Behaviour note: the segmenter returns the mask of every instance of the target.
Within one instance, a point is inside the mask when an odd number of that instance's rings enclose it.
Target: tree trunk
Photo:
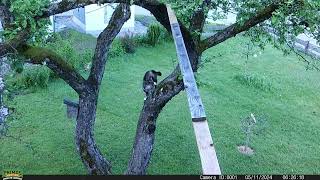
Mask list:
[[[112,15],[107,27],[102,31],[98,37],[94,56],[92,62],[92,67],[88,79],[85,83],[85,89],[78,92],[79,96],[79,107],[77,119],[76,132],[76,145],[80,156],[90,175],[107,175],[111,174],[111,163],[106,160],[98,148],[94,139],[94,128],[96,113],[99,91],[105,69],[106,64],[107,60],[107,54],[109,50],[110,46],[112,42],[116,36],[120,31],[124,23],[129,19],[131,14],[130,9],[130,4],[124,4],[120,3],[116,8]]]
[[[133,148],[133,153],[131,159],[129,163],[127,172],[125,173],[128,174],[141,175],[146,174],[146,171],[153,149],[154,140],[155,138],[156,120],[162,108],[158,107],[155,103],[155,99],[149,98],[145,101],[145,102],[142,110],[140,116],[137,127],[136,133],[136,137],[135,142]]]
[[[96,144],[94,137],[94,126],[96,114],[98,96],[98,92],[91,91],[81,94],[79,98],[79,110],[77,118],[76,129],[76,138],[75,136],[77,150],[80,156],[82,161],[85,165],[90,175],[106,175],[111,174],[111,164],[103,156]]]
[[[136,135],[131,158],[129,162],[127,170],[125,174],[130,175],[145,175],[152,153],[154,145],[156,125],[156,121],[160,113],[163,108],[171,99],[182,91],[184,87],[182,79],[179,79],[180,73],[179,67],[175,71],[161,82],[160,82],[158,86],[153,94],[153,97],[148,97],[144,103],[144,105],[141,111],[137,127]],[[190,43],[186,43],[186,45],[191,63],[193,66],[194,71],[196,71],[198,62],[201,56],[201,53],[197,53],[193,47]]]

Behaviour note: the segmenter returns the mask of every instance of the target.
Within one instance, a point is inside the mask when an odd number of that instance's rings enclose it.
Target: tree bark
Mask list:
[[[147,168],[149,164],[154,146],[156,125],[156,121],[160,113],[165,105],[175,96],[181,92],[184,88],[183,80],[182,80],[179,67],[177,66],[175,70],[165,79],[157,86],[155,91],[152,95],[147,98],[141,111],[137,127],[134,145],[133,146],[133,150],[130,161],[129,161],[127,170],[124,174],[131,175],[142,175],[146,174]],[[196,52],[194,47],[186,45],[188,51],[189,57],[191,62],[198,62],[201,54]],[[194,63],[192,63],[195,72],[197,69],[197,65]]]
[[[111,174],[111,165],[103,156],[98,148],[94,139],[94,126],[96,115],[96,111],[100,86],[103,76],[107,59],[107,54],[113,40],[120,31],[123,25],[130,17],[130,5],[126,4],[120,3],[113,13],[108,25],[98,37],[95,53],[92,62],[93,66],[90,72],[89,78],[86,80],[71,66],[62,58],[54,52],[48,49],[44,48],[30,46],[26,43],[30,35],[29,26],[23,31],[20,32],[14,39],[4,43],[0,43],[0,49],[1,56],[11,52],[19,53],[30,59],[31,62],[35,64],[45,64],[74,89],[79,95],[79,105],[75,136],[76,146],[81,159],[88,171],[92,175],[106,175]],[[1,20],[7,24],[4,18],[7,14],[0,12]],[[7,7],[0,4],[0,10]]]
[[[89,90],[79,96],[79,109],[77,118],[76,129],[76,136],[75,138],[76,142],[76,146],[82,161],[87,169],[90,175],[106,175],[111,174],[111,163],[106,160],[98,148],[94,139],[94,126],[96,115],[97,103],[98,97],[98,93],[93,91],[94,90]]]
[[[93,65],[91,69],[90,74],[86,82],[86,90],[79,93],[79,107],[77,119],[76,130],[76,143],[77,149],[82,161],[86,167],[90,175],[111,175],[111,163],[106,160],[98,148],[94,139],[94,128],[96,113],[99,91],[105,68],[107,60],[107,54],[111,44],[113,40],[120,31],[123,25],[130,17],[131,13],[129,4],[119,4],[115,10],[112,16],[108,25],[104,30],[99,36],[97,42],[95,53],[92,62]]]
[[[141,111],[137,127],[134,145],[133,146],[133,151],[131,157],[129,161],[127,170],[124,174],[131,175],[142,175],[146,174],[146,171],[150,161],[153,149],[155,137],[156,123],[158,116],[164,107],[169,101],[183,90],[184,85],[178,64],[174,71],[167,77],[157,85],[155,92],[151,96],[147,98]],[[198,51],[197,45],[194,37],[190,33],[188,29],[180,23],[181,30],[185,43],[188,54],[193,70],[197,72],[198,65],[201,55]],[[134,2],[138,5],[150,11],[161,24],[171,33],[171,28],[165,4],[152,2],[153,3],[141,2]]]
[[[155,103],[155,99],[147,98],[142,109],[137,127],[136,133],[136,137],[133,148],[133,153],[130,161],[128,166],[127,175],[142,175],[146,174],[146,171],[153,149],[154,140],[155,138],[156,120],[162,108],[158,107]]]

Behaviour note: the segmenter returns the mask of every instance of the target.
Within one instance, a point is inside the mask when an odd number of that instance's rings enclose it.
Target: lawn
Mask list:
[[[215,47],[204,53],[203,58],[207,63],[198,70],[197,77],[200,92],[206,111],[208,121],[223,174],[320,174],[320,72],[306,70],[305,65],[295,55],[283,56],[282,52],[269,47],[260,53],[256,50],[257,57],[251,56],[247,60],[244,54],[246,39],[240,36]],[[14,100],[7,103],[16,110],[13,116],[8,120],[9,128],[8,137],[0,138],[0,173],[4,170],[20,170],[25,174],[86,174],[86,170],[76,152],[74,142],[75,120],[66,119],[66,109],[63,103],[63,98],[67,97],[76,100],[76,93],[61,80],[53,80],[46,89],[39,89],[32,93],[16,96]],[[137,122],[142,105],[144,96],[141,87],[143,75],[146,71],[151,69],[160,70],[165,78],[174,68],[176,60],[175,48],[173,42],[167,42],[154,47],[139,47],[134,55],[128,54],[110,59],[107,66],[99,98],[97,117],[95,128],[95,136],[98,145],[105,157],[111,161],[113,166],[113,173],[121,174],[125,171],[132,148]],[[168,103],[161,114],[157,122],[156,139],[152,158],[148,170],[148,174],[201,174],[201,166],[185,93],[184,91]],[[251,145],[255,152],[253,156],[248,157],[239,153],[236,147],[244,142],[245,136],[241,129],[241,119],[251,114],[264,115],[267,123],[264,131],[252,138]]]

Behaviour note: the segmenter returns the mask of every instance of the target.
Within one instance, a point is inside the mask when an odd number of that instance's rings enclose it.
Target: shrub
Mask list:
[[[49,42],[44,46],[54,51],[65,59],[67,62],[78,70],[83,70],[85,65],[86,64],[91,61],[92,55],[93,55],[93,51],[92,47],[86,48],[82,46],[86,46],[81,43],[82,39],[87,38],[86,35],[82,35],[82,34],[71,31],[72,32],[62,32],[61,35],[57,34],[55,35],[54,39],[50,42]],[[78,41],[75,40],[78,39]]]
[[[12,90],[16,90],[27,89],[33,87],[37,87],[44,88],[48,86],[49,79],[51,70],[44,66],[29,66],[24,69],[21,74],[13,74],[6,79],[7,88],[12,91]]]
[[[94,54],[93,50],[89,49],[87,49],[81,54],[83,61],[81,63],[81,67],[86,71],[90,70],[88,69],[91,68],[91,64],[92,58]]]
[[[145,44],[149,45],[154,46],[158,43],[162,42],[162,41],[166,42],[168,41],[172,41],[172,35],[161,25],[157,23],[154,23],[150,25],[145,36],[139,36],[135,37],[138,44]]]
[[[111,47],[109,51],[109,56],[112,57],[116,57],[121,55],[125,53],[125,51],[119,38],[118,38],[114,39],[114,40],[111,45]]]
[[[146,35],[135,35],[134,40],[135,38],[135,42],[137,46],[142,45],[142,46],[146,44],[147,44]]]
[[[173,40],[172,36],[167,30],[167,29],[162,26],[160,26],[161,33],[160,38],[160,40],[163,40],[167,42],[168,41],[172,41]]]
[[[154,23],[150,25],[147,31],[146,38],[146,43],[152,46],[154,46],[159,42],[161,33],[161,26],[159,24],[155,23]]]
[[[128,53],[134,53],[136,49],[136,45],[135,40],[132,34],[126,33],[122,38],[121,36],[120,41],[125,52]]]
[[[92,59],[94,48],[93,50],[93,45],[95,45],[95,38],[91,37],[91,36],[73,31],[65,31],[55,34],[49,38],[46,44],[42,44],[44,47],[54,51],[66,60],[68,64],[72,65],[75,69],[79,71],[84,70]],[[36,65],[27,66],[22,62],[26,61],[21,57],[16,57],[11,60],[11,66],[14,71],[10,78],[8,76],[7,83],[11,90],[28,89],[28,88],[37,87],[43,88],[47,87],[49,79],[59,78],[53,71],[44,66],[34,66]]]
[[[11,68],[14,72],[18,73],[22,73],[23,71],[23,67],[24,63],[22,59],[19,57],[15,57],[17,58],[10,58],[11,64]]]

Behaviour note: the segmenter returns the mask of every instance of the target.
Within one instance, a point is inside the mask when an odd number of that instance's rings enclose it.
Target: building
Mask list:
[[[97,37],[107,26],[117,4],[110,4],[98,5],[94,4],[92,5],[86,6],[83,8],[79,8],[75,9],[59,14],[50,17],[52,25],[49,29],[55,32],[60,31],[66,29],[73,29],[82,32],[86,33],[91,34]],[[131,16],[129,20],[122,26],[121,32],[134,31],[135,11],[135,7],[131,5]]]
[[[101,5],[101,6],[93,4],[85,7],[85,15],[86,29],[86,33],[93,34],[91,35],[97,36],[103,31],[106,26],[107,28],[107,26],[116,6],[116,4],[109,4]],[[135,13],[135,9],[134,6],[130,6],[131,12],[131,16],[129,20],[124,24],[121,30],[121,32],[125,32],[129,31],[133,32],[134,30]]]
[[[78,8],[73,10],[72,10],[59,14],[49,17],[53,25],[48,28],[54,32],[59,31],[66,29],[74,29],[80,32],[86,33],[85,11],[85,8]]]

